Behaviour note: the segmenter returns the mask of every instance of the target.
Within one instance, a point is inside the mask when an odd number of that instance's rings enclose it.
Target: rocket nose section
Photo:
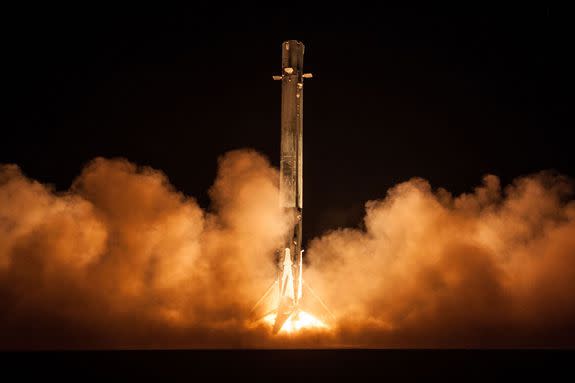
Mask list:
[[[300,74],[303,72],[303,66],[304,44],[296,40],[288,40],[283,43],[282,56],[282,70],[288,74],[297,73]],[[291,72],[287,73],[286,69]]]
[[[297,40],[287,40],[283,42],[284,49],[287,50],[293,50],[297,49],[298,50],[302,50],[302,54],[303,52],[304,44],[301,42]]]

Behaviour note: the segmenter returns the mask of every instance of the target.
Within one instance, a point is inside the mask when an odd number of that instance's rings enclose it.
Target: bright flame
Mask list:
[[[327,329],[328,327],[325,323],[311,314],[300,310],[300,311],[291,315],[281,328],[279,332],[281,334],[292,334],[299,331],[303,329]],[[276,313],[271,313],[264,317],[263,320],[267,325],[273,326],[276,318]]]

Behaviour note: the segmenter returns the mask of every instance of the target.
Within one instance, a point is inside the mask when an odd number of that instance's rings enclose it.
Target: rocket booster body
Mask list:
[[[282,43],[282,70],[281,75],[273,76],[274,80],[281,81],[282,88],[281,99],[281,139],[279,204],[292,218],[292,225],[279,248],[278,271],[277,278],[250,311],[256,314],[259,307],[273,308],[258,318],[266,318],[274,313],[273,333],[278,333],[290,318],[292,319],[290,326],[300,322],[301,314],[308,317],[311,315],[301,309],[304,305],[308,311],[310,304],[310,297],[322,306],[325,312],[334,317],[325,304],[313,291],[310,286],[304,283],[302,276],[302,265],[303,179],[303,86],[304,79],[313,77],[310,73],[303,73],[304,44],[295,40],[289,40]],[[273,291],[278,292],[271,305],[263,304]],[[302,300],[304,286],[311,295]],[[315,319],[321,326],[326,327],[321,321]]]
[[[274,80],[281,80],[282,85],[281,108],[281,146],[280,169],[280,207],[284,208],[293,218],[294,224],[286,236],[283,246],[280,251],[279,268],[279,304],[274,331],[278,331],[284,323],[295,311],[297,315],[298,304],[302,297],[302,232],[303,210],[303,84],[304,78],[312,78],[311,74],[303,74],[304,45],[300,42],[293,39],[282,43],[282,71],[281,76],[274,76]]]
[[[299,278],[299,258],[302,248],[303,188],[303,63],[304,45],[300,42],[291,40],[283,43],[282,48],[282,80],[281,117],[281,146],[280,169],[280,206],[288,211],[293,217],[295,224],[291,229],[285,240],[284,249],[289,249],[295,271],[294,276],[297,282]],[[301,295],[296,283],[294,294],[297,300]],[[280,258],[280,267],[283,263]]]

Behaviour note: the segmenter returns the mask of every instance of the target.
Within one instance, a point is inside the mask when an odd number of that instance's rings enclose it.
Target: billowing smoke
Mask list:
[[[125,160],[96,159],[87,165],[68,192],[56,193],[48,187],[26,178],[14,164],[0,167],[0,347],[75,347],[148,345],[152,346],[170,346],[170,331],[181,330],[185,332],[182,342],[195,342],[221,345],[212,332],[221,332],[227,342],[239,342],[237,335],[231,338],[227,333],[240,334],[251,305],[266,288],[275,272],[273,253],[281,239],[288,223],[278,206],[277,173],[264,158],[252,151],[233,151],[220,158],[218,176],[210,192],[214,212],[203,212],[195,201],[174,190],[163,173],[152,169],[138,167]]]
[[[570,200],[572,185],[562,176],[544,173],[519,179],[502,191],[497,177],[487,176],[474,193],[454,197],[444,190],[433,191],[425,180],[416,179],[394,186],[383,200],[367,202],[363,229],[338,229],[310,242],[304,276],[335,314],[330,331],[308,332],[288,337],[273,337],[267,327],[250,321],[249,310],[276,275],[274,252],[290,223],[278,206],[278,174],[263,157],[251,150],[233,151],[220,158],[217,178],[210,191],[212,208],[204,212],[195,201],[173,189],[164,173],[123,160],[96,159],[87,165],[68,192],[61,193],[24,176],[16,165],[0,165],[0,348],[186,347],[373,346],[393,347],[476,346],[575,346],[575,202]]]
[[[498,177],[489,174],[473,193],[455,197],[443,189],[433,192],[426,180],[414,179],[391,188],[385,199],[367,202],[363,229],[339,229],[313,241],[308,252],[311,266],[306,277],[327,300],[340,320],[340,335],[343,342],[363,345],[465,347],[545,346],[575,346],[575,201],[568,201],[572,185],[564,178],[547,172],[516,180],[502,192]]]

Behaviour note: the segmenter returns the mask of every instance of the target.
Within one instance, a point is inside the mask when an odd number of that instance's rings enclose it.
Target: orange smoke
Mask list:
[[[162,345],[170,338],[164,331],[206,329],[236,332],[244,323],[253,300],[266,288],[275,272],[273,253],[288,224],[278,206],[277,173],[263,157],[251,151],[234,151],[220,158],[218,176],[210,192],[214,211],[203,212],[195,201],[174,190],[163,173],[152,169],[138,167],[125,160],[96,159],[89,163],[67,193],[56,193],[48,187],[24,177],[15,165],[0,167],[0,311],[1,347],[83,346],[108,345],[130,346],[151,335],[153,339],[143,344]]]
[[[366,203],[365,229],[339,229],[310,242],[304,277],[337,316],[330,332],[309,330],[290,337],[274,338],[267,327],[250,323],[249,310],[275,277],[274,252],[290,222],[278,208],[277,171],[256,152],[245,150],[231,152],[220,158],[217,178],[210,191],[213,204],[210,211],[202,211],[194,200],[174,190],[163,173],[122,160],[96,159],[87,165],[68,192],[60,193],[25,177],[14,164],[0,167],[0,348],[186,347],[407,346],[460,346],[575,345],[575,203],[567,198],[572,189],[567,179],[546,173],[519,179],[502,192],[497,178],[489,175],[474,193],[454,197],[444,190],[433,192],[427,182],[417,179],[395,186],[383,200]]]
[[[567,199],[572,187],[564,177],[544,173],[518,179],[502,192],[498,178],[491,175],[485,177],[483,185],[475,189],[474,193],[454,197],[443,189],[433,192],[427,181],[416,179],[394,186],[383,200],[366,203],[365,230],[351,229],[337,230],[311,242],[308,256],[311,266],[307,272],[307,278],[327,301],[340,319],[340,336],[348,342],[361,345],[474,347],[521,346],[573,346],[575,342],[575,202]]]

